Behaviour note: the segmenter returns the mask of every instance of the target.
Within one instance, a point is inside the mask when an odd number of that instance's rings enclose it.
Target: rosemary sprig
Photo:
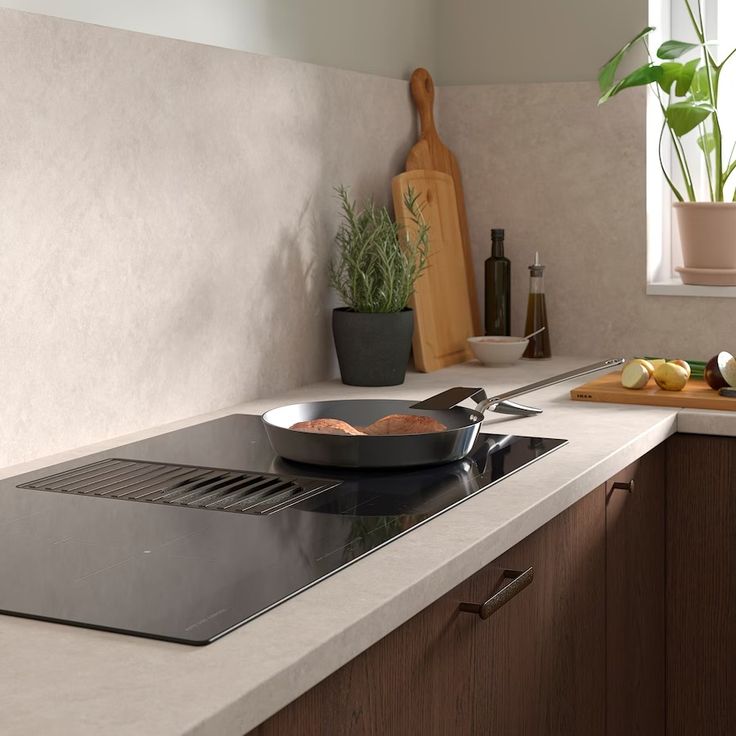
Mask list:
[[[345,187],[340,185],[336,190],[341,209],[341,223],[336,236],[337,254],[330,266],[329,276],[331,284],[347,307],[355,312],[374,313],[398,312],[405,308],[413,292],[415,282],[427,265],[429,250],[429,226],[423,218],[418,196],[411,187],[404,195],[404,202],[411,219],[411,227],[404,227],[393,221],[387,208],[376,205],[371,199],[360,208],[351,200]]]

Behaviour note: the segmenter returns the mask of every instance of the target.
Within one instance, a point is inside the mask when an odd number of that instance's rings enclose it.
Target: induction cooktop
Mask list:
[[[236,414],[19,476],[0,481],[0,613],[22,616],[196,645],[207,644],[561,446],[566,440],[481,433],[470,455],[461,461],[427,468],[385,471],[340,471],[288,462],[274,455],[258,416]]]

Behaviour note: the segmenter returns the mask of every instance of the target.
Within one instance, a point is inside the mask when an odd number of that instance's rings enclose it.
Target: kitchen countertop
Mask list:
[[[207,647],[193,647],[0,615],[0,731],[6,736],[17,734],[183,734],[241,736],[639,457],[677,431],[736,436],[736,413],[580,402],[571,402],[569,392],[584,377],[537,392],[521,400],[545,409],[542,415],[522,419],[489,415],[484,431],[567,438],[571,443],[338,573]],[[592,362],[591,358],[555,358],[544,361],[522,361],[512,367],[485,368],[474,362],[429,374],[410,373],[403,386],[375,389],[348,387],[336,381],[317,384],[268,399],[263,399],[59,455],[0,470],[0,478],[11,476],[231,413],[258,413],[282,403],[338,397],[386,397],[420,399],[454,385],[481,385],[493,394]]]

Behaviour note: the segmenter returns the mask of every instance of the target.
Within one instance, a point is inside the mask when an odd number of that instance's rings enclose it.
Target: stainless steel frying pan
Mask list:
[[[473,446],[487,411],[523,416],[538,415],[542,410],[517,404],[511,400],[527,393],[594,372],[611,368],[625,362],[622,357],[593,364],[488,398],[484,390],[479,388],[455,387],[418,403],[412,401],[371,399],[306,402],[275,408],[263,413],[262,420],[274,452],[289,460],[318,465],[351,468],[399,468],[453,462],[466,456]],[[354,436],[321,434],[289,429],[294,423],[319,418],[341,419],[355,426],[366,426],[384,416],[395,413],[428,415],[447,426],[446,431],[423,434],[379,436]],[[462,401],[473,398],[477,403],[474,409],[458,406]]]

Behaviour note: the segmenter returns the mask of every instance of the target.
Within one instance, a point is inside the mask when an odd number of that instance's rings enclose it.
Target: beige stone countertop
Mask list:
[[[522,401],[545,409],[542,415],[523,419],[489,415],[486,431],[566,438],[569,444],[345,569],[206,647],[195,647],[0,615],[0,732],[5,736],[20,734],[125,735],[129,734],[241,736],[532,532],[680,428],[684,431],[736,436],[736,414],[570,401],[569,390],[586,379],[578,379],[531,394]],[[342,397],[387,397],[420,399],[454,385],[480,385],[493,394],[592,362],[590,358],[556,358],[546,361],[522,361],[511,367],[485,368],[474,362],[430,374],[408,374],[405,385],[382,389],[349,388],[336,381],[306,387],[275,398],[260,400],[0,471],[0,477],[7,477],[231,413],[255,413],[290,401]]]

